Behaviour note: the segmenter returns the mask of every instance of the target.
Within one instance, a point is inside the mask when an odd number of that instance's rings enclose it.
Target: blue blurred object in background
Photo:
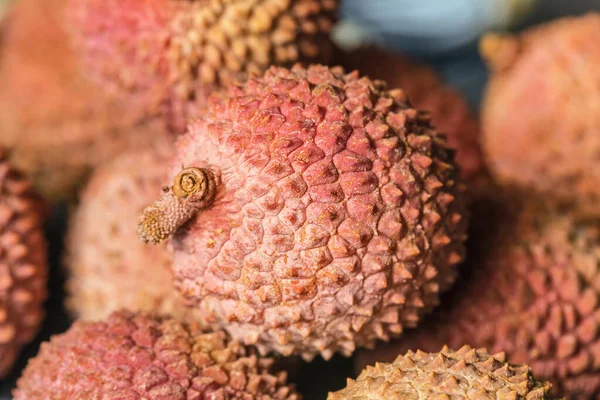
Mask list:
[[[515,24],[532,9],[537,0],[368,0],[342,0],[342,23],[339,27],[338,36],[341,45],[352,45],[351,41],[374,43],[415,55],[430,55],[455,49],[466,45],[476,40],[482,33],[494,29],[505,29]]]
[[[341,20],[334,32],[334,39],[341,48],[351,49],[366,44],[374,44],[419,58],[435,67],[445,80],[463,92],[471,105],[477,110],[480,103],[488,72],[478,54],[477,41],[482,34],[494,30],[515,30],[567,15],[578,15],[591,10],[600,10],[600,0],[394,0],[341,0]]]

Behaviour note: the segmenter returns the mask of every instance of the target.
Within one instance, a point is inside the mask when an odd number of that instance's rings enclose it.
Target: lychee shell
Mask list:
[[[234,338],[256,345],[263,352],[277,351],[285,355],[300,354],[309,359],[319,353],[328,359],[335,351],[350,355],[357,346],[365,346],[400,335],[404,328],[413,326],[438,303],[439,294],[449,288],[456,278],[456,265],[463,261],[466,221],[464,190],[447,144],[430,125],[427,117],[409,106],[402,90],[387,91],[383,84],[337,68],[296,66],[291,70],[275,67],[212,103],[208,111],[179,139],[171,176],[175,176],[182,167],[214,166],[221,179],[214,203],[177,231],[173,239],[175,284],[182,294],[196,305],[207,324],[226,329]]]
[[[581,212],[598,215],[597,203],[600,198],[600,171],[597,166],[600,149],[600,115],[597,111],[600,107],[600,13],[591,13],[581,17],[568,17],[529,29],[518,36],[501,37],[491,36],[482,42],[483,56],[488,59],[491,75],[482,106],[483,149],[491,171],[498,180],[543,192],[576,203]]]
[[[438,353],[425,353],[419,350],[400,355],[391,363],[378,363],[363,370],[356,380],[349,379],[347,387],[342,390],[329,394],[328,400],[409,400],[432,399],[475,400],[504,399],[549,400],[557,398],[552,395],[551,383],[535,380],[528,365],[509,364],[503,353],[491,355],[484,349],[476,349],[464,346],[455,352],[445,347]]]
[[[54,336],[50,341],[42,344],[39,354],[30,360],[13,393],[15,400],[97,400],[104,399],[193,400],[209,399],[290,400],[301,399],[287,383],[285,373],[271,373],[272,359],[258,358],[253,351],[232,340],[222,331],[206,333],[191,325],[182,324],[176,320],[126,312],[119,312],[111,315],[108,319],[97,322],[76,321],[66,333]]]
[[[362,74],[374,79],[385,80],[389,89],[400,88],[406,93],[415,109],[431,112],[432,123],[438,130],[447,136],[449,146],[457,150],[455,158],[456,162],[461,169],[462,176],[467,179],[473,177],[483,169],[483,163],[480,146],[480,129],[478,119],[467,103],[463,95],[456,89],[443,82],[434,69],[429,66],[413,60],[406,56],[374,47],[367,47],[347,52],[338,51],[338,61],[348,71],[356,69]]]

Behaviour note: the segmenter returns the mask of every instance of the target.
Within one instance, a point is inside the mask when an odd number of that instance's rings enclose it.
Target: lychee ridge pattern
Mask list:
[[[228,95],[214,97],[208,110],[178,141],[171,176],[181,173],[181,165],[221,171],[213,203],[196,212],[172,234],[175,286],[196,305],[207,324],[224,328],[235,338],[257,346],[262,353],[300,354],[309,359],[319,353],[328,359],[337,351],[349,356],[357,346],[365,346],[400,335],[405,327],[412,327],[438,303],[439,294],[449,288],[456,278],[456,265],[463,260],[467,221],[463,186],[446,141],[431,128],[428,115],[413,110],[402,90],[387,91],[384,84],[342,69],[317,66],[271,69],[264,74],[229,90]],[[184,220],[172,187],[164,197],[144,212],[139,222],[141,239],[161,238]]]
[[[446,135],[449,147],[456,150],[455,160],[460,168],[463,178],[468,180],[477,176],[483,169],[483,161],[479,141],[479,123],[476,115],[470,108],[465,99],[459,91],[443,82],[434,69],[427,65],[420,63],[405,56],[373,47],[365,47],[346,53],[340,52],[339,59],[345,69],[350,70],[356,69],[362,74],[374,79],[381,79],[386,81],[389,89],[401,88],[409,98],[413,106],[417,109],[431,112],[433,126]]]
[[[549,383],[535,380],[528,365],[508,364],[504,353],[489,355],[485,349],[475,349],[468,346],[464,346],[455,352],[445,347],[438,353],[425,353],[419,350],[398,356],[393,363],[378,363],[365,369],[356,380],[349,379],[347,387],[342,390],[329,394],[328,400],[407,400],[430,399],[473,400],[507,399],[520,400],[549,400],[556,399],[552,394],[552,387]]]
[[[55,336],[49,341],[42,344],[39,354],[30,360],[13,393],[15,400],[103,400],[114,399],[141,400],[191,400],[214,399],[276,400],[299,400],[300,396],[286,382],[286,372],[271,373],[273,359],[258,357],[252,349],[247,349],[238,342],[231,340],[223,331],[204,332],[193,325],[186,325],[172,319],[122,311],[113,313],[108,319],[97,322],[76,321],[66,333]]]

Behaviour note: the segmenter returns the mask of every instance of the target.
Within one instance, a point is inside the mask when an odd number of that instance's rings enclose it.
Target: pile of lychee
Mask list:
[[[344,387],[331,387],[328,399],[600,399],[600,14],[557,20],[516,35],[489,34],[480,40],[480,50],[491,72],[479,120],[458,92],[445,84],[430,67],[375,47],[343,52],[328,37],[336,21],[338,0],[14,0],[0,31],[0,376],[7,377],[24,346],[33,341],[42,326],[49,274],[43,224],[52,208],[67,201],[70,213],[62,266],[67,277],[65,306],[75,321],[68,331],[50,339],[28,363],[12,394],[16,400],[101,400],[301,399],[275,358],[300,356],[306,360],[355,355],[357,377]]]

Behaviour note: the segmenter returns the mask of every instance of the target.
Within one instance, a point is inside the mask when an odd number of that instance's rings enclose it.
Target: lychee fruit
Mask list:
[[[578,399],[596,398],[600,393],[600,307],[598,302],[600,291],[600,230],[596,224],[574,218],[568,211],[544,200],[531,198],[517,191],[500,196],[497,188],[490,197],[473,206],[473,229],[470,236],[473,240],[461,279],[449,297],[443,301],[445,305],[418,329],[405,335],[399,342],[379,348],[374,353],[362,355],[361,364],[372,360],[389,361],[391,354],[418,348],[429,352],[445,344],[455,348],[466,344],[486,348],[492,352],[505,351],[512,362],[529,364],[536,376],[552,381],[556,392]]]
[[[139,220],[138,234],[143,241],[157,243],[172,235],[175,285],[200,311],[205,323],[226,329],[234,338],[257,346],[263,353],[275,350],[283,354],[300,354],[309,359],[318,353],[327,358],[337,351],[349,356],[357,346],[366,346],[401,334],[404,328],[413,326],[438,303],[439,294],[449,288],[456,278],[456,265],[463,261],[466,235],[465,189],[453,160],[453,153],[429,123],[429,116],[412,109],[403,90],[387,91],[384,83],[338,69],[317,65],[288,69],[276,67],[221,96],[214,97],[207,111],[179,138],[172,171],[174,183],[159,200],[144,211]]]
[[[188,119],[196,117],[212,91],[254,73],[261,73],[271,65],[290,66],[297,62],[330,62],[333,52],[329,33],[334,23],[338,0],[214,0],[210,1],[178,0],[71,0],[72,20],[82,56],[90,72],[101,82],[124,96],[150,115],[158,115],[166,121],[169,128],[181,132],[185,130]]]
[[[536,380],[527,365],[509,364],[503,352],[492,356],[484,349],[476,349],[464,346],[455,352],[445,347],[438,353],[425,353],[419,350],[398,356],[392,363],[378,363],[363,370],[356,380],[349,379],[347,387],[342,390],[329,394],[328,400],[386,400],[395,399],[399,400],[436,399],[473,400],[503,399],[546,400],[556,399],[552,394],[552,387],[549,383]]]
[[[479,141],[479,121],[460,92],[443,82],[433,68],[404,56],[373,47],[366,47],[349,52],[339,52],[338,61],[347,70],[357,69],[360,73],[374,79],[385,80],[389,89],[400,88],[406,93],[415,109],[431,112],[432,123],[438,130],[446,135],[449,146],[457,150],[455,159],[465,180],[471,178],[481,171],[483,167],[481,151]]]
[[[0,59],[0,144],[12,149],[10,156],[13,164],[28,175],[35,187],[49,200],[71,199],[76,189],[95,166],[128,148],[138,148],[153,142],[158,134],[159,127],[142,121],[145,115],[133,112],[126,102],[117,100],[106,91],[86,78],[86,73],[78,61],[66,28],[65,7],[66,0],[20,0],[13,3],[2,28],[2,48]]]
[[[71,218],[66,246],[67,250],[66,264],[69,274],[67,285],[68,296],[67,306],[77,317],[85,319],[102,319],[115,310],[152,311],[186,320],[192,319],[192,310],[185,307],[182,297],[172,286],[171,255],[166,246],[147,247],[136,238],[136,217],[163,187],[168,171],[164,168],[171,146],[166,142],[152,148],[126,153],[97,169],[80,197],[79,205]]]
[[[6,153],[3,149],[0,153],[0,379],[9,373],[22,347],[29,343],[38,332],[45,313],[43,305],[47,294],[47,280],[48,270],[46,253],[47,249],[42,226],[46,211],[45,203],[34,193],[29,182],[7,162]]]
[[[104,321],[96,322],[76,321],[66,333],[55,336],[48,342],[42,344],[39,354],[29,362],[13,393],[15,400],[76,400],[119,399],[178,400],[222,399],[300,400],[299,396],[287,382],[285,372],[273,373],[270,368],[274,360],[258,357],[253,351],[232,340],[223,331],[204,332],[193,325],[187,325],[171,319],[127,312],[116,312]]]
[[[482,108],[482,145],[491,171],[499,181],[534,189],[576,204],[581,212],[598,215],[600,196],[600,171],[597,167],[600,151],[600,137],[597,133],[600,127],[600,13],[591,13],[581,17],[569,17],[532,28],[519,35],[489,35],[481,41],[481,51],[491,70],[491,79],[488,85]]]

